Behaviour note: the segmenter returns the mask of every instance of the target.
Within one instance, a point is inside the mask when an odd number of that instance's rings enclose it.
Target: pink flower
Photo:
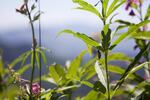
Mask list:
[[[37,83],[33,83],[32,86],[32,92],[35,96],[36,95],[40,94],[40,85]]]

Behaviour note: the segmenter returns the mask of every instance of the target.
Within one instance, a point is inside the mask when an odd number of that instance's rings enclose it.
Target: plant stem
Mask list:
[[[128,74],[134,67],[139,61],[142,57],[143,55],[149,47],[150,45],[150,41],[144,48],[140,50],[140,51],[135,57],[133,62],[129,64],[128,68],[126,70],[119,80],[119,81],[115,86],[113,90],[115,91],[122,85],[125,80],[125,79]]]
[[[32,20],[30,11],[29,10],[27,2],[25,5],[26,5],[27,12],[30,23],[32,32],[32,47],[33,53],[32,52],[33,56],[32,60],[33,58],[32,68],[30,82],[30,100],[32,100],[32,85],[34,76],[35,64],[35,57],[36,49],[36,45],[37,45],[35,36],[34,27]]]
[[[109,84],[110,86],[109,77],[108,66],[107,62],[108,60],[107,59],[108,55],[108,51],[106,49],[105,54],[105,63],[106,73],[107,85],[107,90],[108,100],[110,100],[110,93]]]
[[[142,12],[142,6],[139,7],[139,11],[140,17],[139,18],[141,22],[145,20],[143,17]],[[148,67],[148,71],[147,69],[145,69],[145,73],[149,78],[150,74],[150,71]],[[149,54],[147,50],[147,55],[144,55],[144,58],[147,60],[145,61],[149,61]],[[141,31],[146,31],[143,25],[143,30]],[[145,44],[144,47],[146,44],[146,40],[143,40]],[[149,67],[149,64],[148,65]]]
[[[41,54],[39,52],[39,61],[40,59],[39,66],[39,76],[40,84],[39,82],[40,86],[40,91],[41,93],[41,89],[42,81],[41,83],[42,78],[41,80],[42,72],[42,67],[41,69],[42,64],[41,59],[42,61],[41,56]],[[41,18],[39,18],[39,47],[41,47]],[[40,0],[38,0],[38,2],[39,12],[41,12]]]

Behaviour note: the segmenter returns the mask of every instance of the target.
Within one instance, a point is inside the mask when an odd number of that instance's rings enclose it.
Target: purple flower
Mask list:
[[[128,10],[131,5],[131,4],[132,3],[128,2],[125,8],[125,10]]]
[[[35,96],[36,95],[40,94],[40,85],[37,83],[33,83],[32,86],[32,92]]]
[[[135,14],[133,10],[131,10],[129,14],[131,16],[135,16]]]
[[[127,10],[134,5],[141,6],[142,4],[142,0],[127,0],[127,4],[126,5],[125,10]]]

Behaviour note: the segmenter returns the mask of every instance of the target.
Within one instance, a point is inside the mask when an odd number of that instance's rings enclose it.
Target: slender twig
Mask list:
[[[29,10],[28,5],[26,2],[25,4],[27,11],[28,17],[30,22],[32,33],[32,48],[33,52],[33,56],[32,60],[33,58],[32,69],[31,73],[30,86],[30,100],[32,100],[32,85],[34,76],[35,64],[35,58],[36,48],[36,44],[37,46],[35,35],[33,22],[32,21],[31,14]]]
[[[107,84],[107,88],[108,100],[110,100],[110,92],[109,85],[110,87],[109,77],[108,66],[107,62],[108,62],[107,56],[108,58],[108,51],[106,49],[105,54],[105,62],[106,74]]]
[[[39,64],[39,79],[40,83],[39,81],[40,87],[40,92],[41,90],[42,81],[41,83],[42,78],[41,80],[42,72],[42,67],[41,69],[42,64],[41,59],[42,61],[41,56],[41,54],[39,52],[39,61],[40,59]],[[41,18],[39,18],[39,45],[40,49],[42,45],[41,40],[42,42],[41,38],[42,34],[41,36]],[[40,0],[38,0],[39,13],[40,11],[41,13],[41,9]]]
[[[107,87],[107,93],[108,97],[107,95],[108,99],[109,100],[110,100],[110,90],[109,85],[110,87],[109,77],[108,64],[108,58],[107,60],[108,54],[108,46],[106,49],[104,46],[104,50],[105,60],[105,65],[106,73]],[[106,23],[105,14],[104,16],[103,14],[103,24],[105,27]],[[102,9],[102,12],[104,12],[104,9]]]

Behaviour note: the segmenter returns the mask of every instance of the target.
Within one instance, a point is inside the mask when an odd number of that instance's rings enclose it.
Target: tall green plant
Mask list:
[[[130,27],[126,33],[121,34],[113,43],[111,39],[112,39],[111,35],[112,33],[110,28],[109,27],[110,24],[112,24],[111,21],[114,16],[115,16],[114,12],[123,4],[124,4],[126,0],[118,1],[120,0],[115,0],[110,3],[110,5],[108,5],[109,0],[99,0],[101,1],[96,4],[97,7],[100,2],[102,6],[101,12],[98,11],[97,8],[87,2],[83,0],[73,0],[73,2],[78,4],[80,6],[76,8],[78,9],[88,11],[94,14],[99,17],[101,21],[102,21],[104,26],[103,25],[103,29],[101,32],[102,39],[100,43],[94,40],[90,37],[85,34],[82,34],[78,32],[74,32],[71,30],[64,30],[61,32],[59,33],[66,33],[71,34],[80,39],[84,41],[88,46],[92,46],[98,49],[98,55],[99,55],[101,51],[104,55],[104,59],[105,58],[104,62],[106,77],[107,86],[104,87],[107,89],[107,99],[109,100],[113,97],[111,97],[110,88],[110,84],[108,68],[108,58],[109,52],[121,42],[121,41],[130,36],[134,36],[131,34],[133,34],[141,27],[149,23],[150,21],[148,20],[141,21],[140,23],[136,24],[130,24]],[[124,79],[135,65],[139,62],[140,58],[142,57],[149,47],[149,44],[147,44],[147,46],[141,50],[135,58],[131,63],[127,69],[124,73],[122,77],[116,85],[115,88],[115,90],[119,83],[121,86],[120,82],[123,83]],[[103,83],[100,78],[101,85],[105,84]],[[117,30],[121,28],[119,27],[115,29]],[[111,16],[112,14],[112,18],[108,18]],[[125,21],[120,21],[123,22]],[[100,60],[100,57],[99,58]]]

